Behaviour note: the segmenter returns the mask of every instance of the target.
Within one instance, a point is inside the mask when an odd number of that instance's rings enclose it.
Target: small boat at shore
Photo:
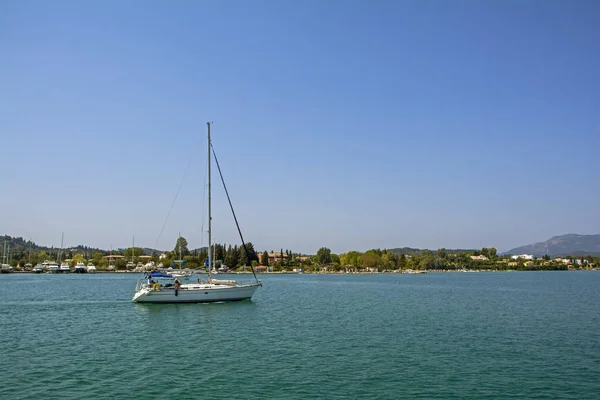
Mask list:
[[[70,272],[70,268],[68,264],[69,263],[64,262],[60,264],[59,272],[64,273],[68,273]]]
[[[0,267],[0,272],[3,273],[10,273],[14,272],[14,271],[13,267],[7,264],[2,264]]]
[[[58,263],[51,261],[45,261],[42,265],[45,267],[46,273],[58,273],[60,268],[60,267],[58,264]]]
[[[78,262],[74,268],[73,272],[76,273],[88,273],[86,265],[82,262]]]
[[[93,274],[97,272],[97,270],[94,264],[93,263],[89,263],[87,266],[87,272]]]
[[[171,275],[172,277],[176,279],[185,280],[189,279],[192,275],[192,271],[190,270],[178,270],[175,269],[171,270],[165,270],[164,272]]]

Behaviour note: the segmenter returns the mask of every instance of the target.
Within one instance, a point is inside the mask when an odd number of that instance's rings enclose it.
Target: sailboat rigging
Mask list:
[[[4,239],[4,246],[3,257],[0,272],[5,273],[13,272],[13,268],[10,264],[10,245],[7,243],[7,239],[5,234]],[[8,256],[7,253],[7,247],[8,249]]]
[[[136,266],[135,262],[134,264],[135,245],[135,239],[133,235],[132,238],[132,242],[131,259],[126,265],[126,269],[129,270],[133,270]]]
[[[250,300],[257,288],[263,284],[257,279],[253,266],[251,266],[255,282],[244,284],[239,283],[234,280],[217,280],[212,277],[212,271],[215,266],[215,260],[212,242],[211,178],[211,150],[214,157],[236,224],[246,254],[250,254],[243,239],[222,174],[211,141],[211,123],[207,121],[208,155],[208,245],[208,261],[207,265],[208,281],[188,284],[162,285],[153,281],[151,273],[146,281],[138,280],[132,301],[142,303],[193,303]]]
[[[70,267],[67,261],[68,260],[61,262],[62,253],[63,253],[64,246],[63,241],[64,243],[64,231],[61,236],[61,247],[59,253],[59,261],[60,265],[59,272],[63,272],[66,273],[70,272]]]

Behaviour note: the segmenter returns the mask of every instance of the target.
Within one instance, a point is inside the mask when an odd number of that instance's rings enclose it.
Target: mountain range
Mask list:
[[[578,256],[585,255],[600,256],[600,234],[587,235],[573,234],[564,234],[566,235],[555,236],[546,241],[514,248],[503,254],[530,254],[540,258],[545,255],[554,256],[564,256],[569,255]]]

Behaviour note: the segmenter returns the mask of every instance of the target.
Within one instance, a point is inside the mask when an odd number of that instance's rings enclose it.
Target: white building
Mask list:
[[[535,256],[526,254],[522,254],[520,255],[515,255],[511,256],[511,259],[515,260],[520,259],[529,260],[533,260]]]

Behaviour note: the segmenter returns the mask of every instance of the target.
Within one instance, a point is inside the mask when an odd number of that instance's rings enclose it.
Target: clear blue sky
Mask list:
[[[206,121],[213,121],[213,139],[245,237],[261,250],[289,249],[314,254],[321,245],[338,252],[407,246],[425,248],[478,248],[491,245],[501,250],[547,239],[560,233],[600,233],[600,3],[596,1],[499,1],[331,1],[18,1],[0,1],[0,233],[30,238],[43,245],[60,245],[61,232],[65,232],[65,246],[84,244],[105,248],[128,247],[134,234],[137,245],[171,250],[180,231],[193,248],[207,242],[202,237]],[[217,242],[239,243],[233,221],[215,178],[214,231]],[[183,186],[160,240],[158,235],[183,177]]]

